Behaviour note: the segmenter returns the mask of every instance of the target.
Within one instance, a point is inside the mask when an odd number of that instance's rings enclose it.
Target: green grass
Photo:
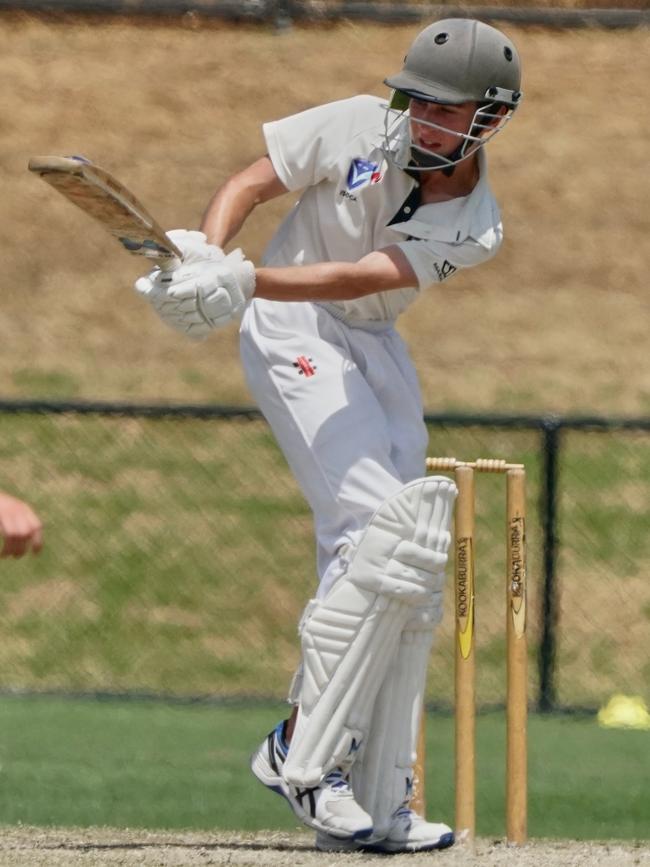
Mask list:
[[[5,697],[0,700],[0,825],[22,824],[41,826],[100,826],[161,829],[288,829],[298,827],[284,801],[260,786],[248,771],[248,756],[284,712],[285,705],[172,705],[159,702],[19,697]],[[530,717],[530,836],[585,839],[642,839],[648,835],[645,793],[650,770],[647,732],[600,730],[593,717]],[[478,833],[500,837],[504,835],[503,807],[504,777],[503,770],[504,724],[502,713],[478,716]],[[426,791],[429,816],[453,823],[453,719],[443,714],[428,717]]]
[[[31,499],[46,523],[46,546],[39,558],[26,558],[3,569],[0,585],[0,686],[40,690],[141,691],[187,695],[201,694],[283,696],[298,658],[296,623],[316,584],[311,516],[265,424],[260,421],[9,415],[1,417],[0,472],[2,486]],[[650,483],[650,445],[638,435],[569,434],[563,451],[560,512],[558,688],[560,704],[597,707],[615,692],[642,693],[649,702],[647,647],[650,642],[650,534],[646,533]],[[483,475],[477,483],[477,637],[480,703],[504,701],[503,635],[504,513],[503,478]],[[538,433],[476,428],[431,428],[430,454],[501,455],[527,463],[529,502],[530,698],[535,701],[541,580],[541,530],[536,509],[541,485]],[[453,693],[451,592],[446,595],[446,613],[430,668],[429,697],[450,704]]]

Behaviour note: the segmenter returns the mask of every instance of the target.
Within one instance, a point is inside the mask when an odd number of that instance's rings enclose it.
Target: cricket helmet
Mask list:
[[[385,79],[385,83],[394,90],[389,109],[393,116],[407,111],[410,99],[446,104],[477,102],[478,109],[467,135],[462,137],[458,150],[448,158],[437,157],[427,168],[442,168],[452,165],[472,154],[498,131],[511,116],[521,100],[520,82],[521,76],[519,56],[513,43],[497,29],[478,20],[465,18],[453,18],[439,21],[426,27],[414,40],[408,51],[401,71]]]

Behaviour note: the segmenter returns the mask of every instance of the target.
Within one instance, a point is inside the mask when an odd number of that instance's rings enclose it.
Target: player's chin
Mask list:
[[[417,149],[426,154],[437,157],[449,157],[455,148],[436,143],[432,144],[423,142],[414,142],[413,144]]]

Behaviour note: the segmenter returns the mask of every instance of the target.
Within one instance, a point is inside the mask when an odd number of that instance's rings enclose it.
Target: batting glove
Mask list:
[[[241,250],[237,249],[218,261],[201,259],[187,264],[185,258],[179,267],[170,272],[164,272],[156,268],[147,276],[136,281],[135,290],[149,301],[162,321],[172,328],[194,339],[203,339],[214,329],[223,327],[240,317],[255,288],[255,268],[252,262],[245,259]]]

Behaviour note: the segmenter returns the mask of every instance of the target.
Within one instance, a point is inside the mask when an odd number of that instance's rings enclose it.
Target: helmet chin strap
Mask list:
[[[462,156],[463,142],[447,157],[443,158],[430,152],[422,150],[413,144],[411,147],[411,158],[417,166],[426,169],[440,169],[446,177],[451,177],[455,170],[457,161]]]

